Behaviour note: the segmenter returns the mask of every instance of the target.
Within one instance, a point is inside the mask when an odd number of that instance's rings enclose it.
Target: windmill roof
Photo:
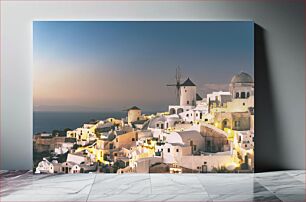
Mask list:
[[[128,109],[127,110],[127,111],[132,110],[139,110],[141,109],[136,106],[134,106]]]
[[[202,98],[197,92],[196,97],[197,102],[198,101],[203,99]]]
[[[188,77],[187,80],[182,84],[179,86],[196,86]]]

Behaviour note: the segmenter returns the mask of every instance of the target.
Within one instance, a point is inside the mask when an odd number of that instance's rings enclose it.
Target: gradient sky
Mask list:
[[[228,83],[233,75],[242,71],[254,75],[254,32],[253,22],[134,22],[64,21],[34,21],[34,31],[34,111],[120,111],[132,105],[137,105],[145,111],[167,110],[167,105],[176,103],[175,89],[165,85],[175,82],[175,69],[179,64],[182,70],[183,81],[188,77],[197,85],[199,94],[203,97],[208,93],[214,90],[228,90]]]

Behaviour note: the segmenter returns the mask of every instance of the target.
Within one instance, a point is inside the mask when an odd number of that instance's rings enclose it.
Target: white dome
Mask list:
[[[236,75],[232,77],[231,82],[232,83],[252,83],[254,82],[252,77],[248,74],[244,72],[240,72],[242,73],[236,74]]]

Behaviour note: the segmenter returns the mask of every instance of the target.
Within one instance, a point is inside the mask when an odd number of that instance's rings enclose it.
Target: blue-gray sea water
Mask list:
[[[33,115],[33,134],[39,133],[42,132],[50,132],[50,133],[54,130],[63,130],[66,128],[74,129],[80,127],[85,123],[88,122],[93,119],[98,120],[103,120],[109,118],[115,118],[119,119],[123,118],[127,116],[127,112],[123,111],[121,112],[34,112]]]

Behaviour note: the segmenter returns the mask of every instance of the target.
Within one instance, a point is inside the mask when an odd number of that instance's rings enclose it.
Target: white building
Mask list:
[[[81,154],[73,153],[75,154],[69,153],[67,157],[67,162],[72,162],[78,164],[85,163],[86,161],[86,157],[85,157]]]
[[[64,154],[72,149],[74,145],[74,143],[68,142],[64,142],[62,145],[56,148],[55,148],[54,152],[57,154]]]
[[[254,82],[252,77],[248,74],[244,72],[241,72],[233,77],[231,80],[230,85],[230,92],[232,96],[233,99],[244,99],[254,95]]]
[[[76,164],[78,163],[72,162],[65,162],[61,164],[61,172],[64,173],[80,173],[81,170],[80,165]]]
[[[184,144],[176,143],[165,143],[163,146],[159,147],[157,147],[157,152],[161,152],[161,157],[162,155],[163,162],[168,164],[179,163],[181,160],[181,156],[182,158],[183,152]]]
[[[128,123],[131,124],[133,122],[137,121],[141,119],[141,109],[136,106],[134,106],[132,107],[127,110],[128,112]]]
[[[197,96],[196,89],[196,85],[188,78],[184,83],[180,85],[180,90],[179,88],[180,94],[180,104],[178,105],[170,105],[169,108],[169,113],[172,114],[177,114],[179,115],[187,110],[189,110],[193,109],[196,105]]]
[[[247,150],[254,149],[254,133],[253,133],[250,131],[237,131],[235,136],[234,138],[234,142],[238,144],[240,148]]]
[[[35,173],[39,174],[42,173],[54,173],[54,165],[45,158],[43,158],[43,161],[39,162],[38,166],[36,168]]]
[[[195,106],[196,104],[196,85],[188,78],[184,83],[180,85],[180,106]]]
[[[230,92],[219,91],[217,92],[213,92],[209,94],[207,94],[207,102],[211,102],[213,101],[218,102],[222,105],[224,103],[228,102],[232,100],[232,96]]]
[[[180,119],[185,122],[193,122],[196,120],[202,120],[204,114],[208,113],[208,108],[206,102],[201,98],[199,94],[197,94],[197,89],[195,84],[188,78],[187,80],[180,85],[180,105],[170,105],[169,108],[169,113],[171,114],[175,114],[179,115]]]
[[[170,127],[174,127],[176,123],[178,123],[180,120],[179,116],[175,114],[171,114],[173,115],[165,116],[164,115],[153,118],[149,121],[148,129],[150,130],[159,129],[163,130],[168,128]]]

